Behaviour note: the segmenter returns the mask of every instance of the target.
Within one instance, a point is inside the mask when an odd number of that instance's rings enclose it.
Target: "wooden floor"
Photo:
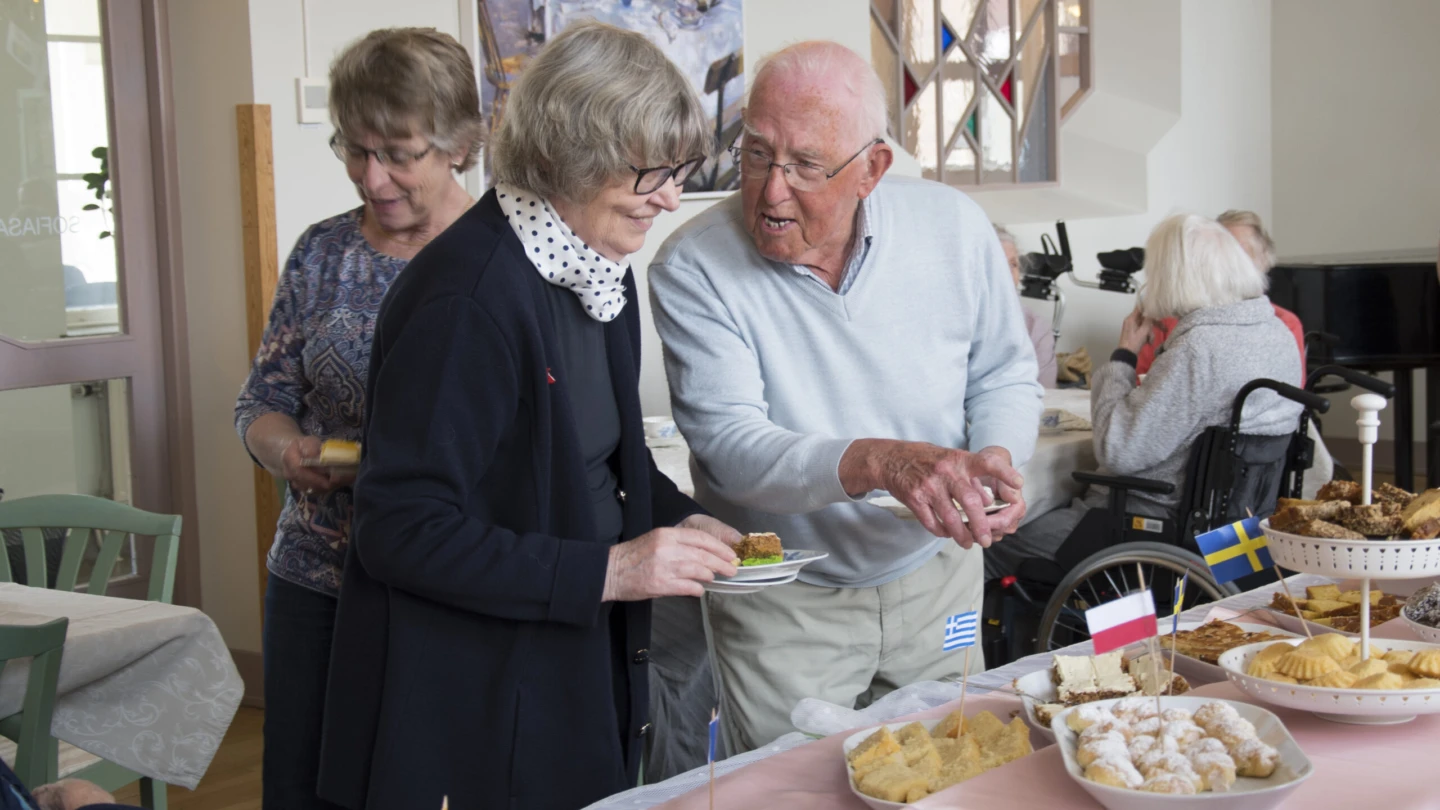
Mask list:
[[[167,790],[171,810],[258,810],[261,806],[261,766],[263,710],[242,707],[234,719],[198,789],[194,791],[172,786]],[[117,802],[139,806],[138,785],[132,785],[116,793]]]

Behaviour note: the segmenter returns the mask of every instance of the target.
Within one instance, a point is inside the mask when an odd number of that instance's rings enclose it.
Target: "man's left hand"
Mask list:
[[[997,541],[1017,530],[1026,513],[1026,505],[1022,490],[1010,486],[994,477],[987,476],[978,479],[980,484],[990,487],[999,502],[1007,504],[1005,508],[984,516],[992,541]],[[977,455],[989,455],[998,459],[1007,467],[1013,468],[1011,456],[1008,450],[997,446],[990,446],[978,451]]]
[[[678,527],[702,531],[731,546],[738,542],[742,537],[740,532],[722,521],[708,515],[697,513],[689,516],[679,523]]]

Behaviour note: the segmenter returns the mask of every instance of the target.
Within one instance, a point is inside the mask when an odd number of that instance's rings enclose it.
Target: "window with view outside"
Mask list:
[[[1058,129],[1090,88],[1090,0],[871,0],[872,63],[887,86],[891,134],[919,162],[926,177],[960,187],[995,186],[1055,182],[1058,178]]]
[[[113,196],[108,170],[109,127],[106,76],[98,0],[50,0],[0,3],[0,29],[6,31],[7,58],[0,60],[0,142],[9,146],[0,157],[0,336],[31,342],[117,333],[120,329]]]

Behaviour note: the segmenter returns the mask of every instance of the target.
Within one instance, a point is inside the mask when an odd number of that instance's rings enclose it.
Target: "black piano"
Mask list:
[[[1414,490],[1413,449],[1414,369],[1426,368],[1427,472],[1431,486],[1440,486],[1440,345],[1440,285],[1436,271],[1436,252],[1432,250],[1378,255],[1311,257],[1282,261],[1271,271],[1270,299],[1297,314],[1307,333],[1307,363],[1311,369],[1328,362],[1368,372],[1393,371],[1396,393],[1392,411],[1382,418],[1394,426],[1396,483],[1406,489]]]

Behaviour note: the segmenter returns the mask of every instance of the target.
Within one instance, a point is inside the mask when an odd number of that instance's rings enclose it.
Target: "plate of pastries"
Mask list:
[[[1320,488],[1314,500],[1279,498],[1275,514],[1268,519],[1270,528],[1281,532],[1315,538],[1345,540],[1383,539],[1392,540],[1422,540],[1440,538],[1440,488],[1431,489],[1418,495],[1384,482],[1372,490],[1371,504],[1362,504],[1362,485],[1353,481],[1331,481]]]
[[[872,808],[901,807],[1032,753],[1033,749],[1025,722],[1017,717],[1007,724],[988,711],[981,711],[967,718],[957,710],[938,720],[893,723],[856,733],[844,741],[843,746],[850,786],[855,795]]]
[[[1267,537],[1271,557],[1276,564],[1286,569],[1330,576],[1402,579],[1440,575],[1440,487],[1417,495],[1384,483],[1371,492],[1371,503],[1364,503],[1360,485],[1351,481],[1331,481],[1321,488],[1315,500],[1278,499],[1276,512],[1260,524]]]
[[[1382,639],[1372,640],[1368,656],[1361,656],[1360,645],[1352,638],[1336,633],[1325,633],[1309,639],[1291,639],[1253,644],[1231,650],[1222,655],[1219,662],[1231,681],[1246,694],[1277,706],[1310,711],[1326,719],[1362,724],[1386,724],[1409,721],[1418,714],[1440,712],[1440,646],[1423,642]]]
[[[1295,637],[1295,633],[1269,625],[1216,619],[1205,622],[1180,622],[1176,633],[1161,635],[1158,640],[1162,648],[1176,652],[1175,667],[1177,672],[1197,682],[1207,683],[1226,679],[1218,664],[1220,655],[1231,649],[1249,644]]]
[[[1068,774],[1098,802],[1111,810],[1208,805],[1234,810],[1258,810],[1277,806],[1315,771],[1313,765],[1275,714],[1261,707],[1239,702],[1183,696],[1156,700],[1152,698],[1127,698],[1091,703],[1072,708],[1055,717],[1051,724]]]
[[[1189,691],[1190,685],[1185,676],[1173,673],[1167,660],[1146,653],[1126,658],[1124,650],[1115,650],[1099,656],[1055,655],[1051,668],[1031,673],[1015,680],[1014,687],[1021,696],[1026,720],[1044,737],[1053,739],[1051,725],[1054,718],[1069,708],[1088,703],[1130,696],[1178,695]]]
[[[1363,597],[1359,589],[1343,589],[1337,583],[1305,587],[1305,597],[1292,599],[1283,593],[1276,591],[1269,606],[1281,626],[1296,633],[1305,633],[1307,627],[1300,625],[1301,618],[1307,623],[1311,633],[1333,631],[1358,635],[1360,631],[1360,604]],[[1399,616],[1406,601],[1399,596],[1372,588],[1369,592],[1370,610],[1370,625],[1372,629]]]

